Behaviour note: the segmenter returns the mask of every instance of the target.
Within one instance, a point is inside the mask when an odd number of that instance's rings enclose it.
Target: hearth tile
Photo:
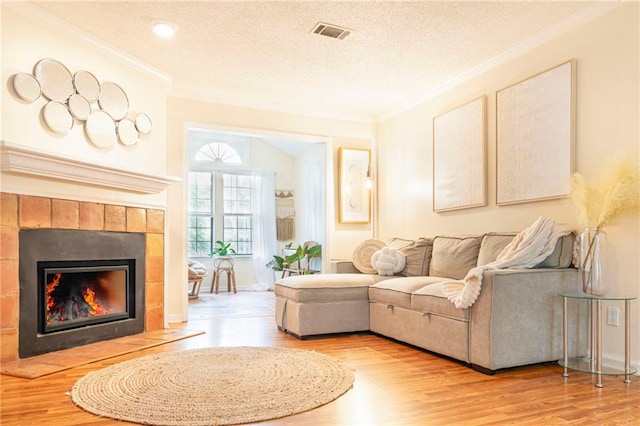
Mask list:
[[[49,198],[21,195],[19,198],[19,223],[22,228],[51,228],[51,201]]]
[[[82,357],[96,358],[103,357],[107,354],[112,353],[121,353],[130,352],[131,350],[136,348],[136,345],[131,345],[124,343],[118,342],[116,338],[115,340],[105,341],[99,342],[81,347],[82,349]]]
[[[78,229],[79,225],[79,202],[67,200],[52,199],[52,227],[55,228],[74,229]]]
[[[0,361],[2,364],[14,361],[18,359],[18,329],[4,329],[0,331]]]
[[[164,286],[164,282],[147,282],[145,289],[145,296],[146,306],[153,307],[162,306],[164,299],[164,292],[163,290]]]
[[[18,326],[18,312],[19,306],[18,293],[16,292],[12,294],[4,295],[0,296],[0,328],[5,329],[16,329]]]
[[[17,226],[18,222],[18,197],[16,194],[4,193],[0,193],[0,225],[6,225]]]
[[[163,305],[158,307],[153,307],[147,308],[146,312],[145,321],[145,331],[152,331],[162,329],[164,325],[164,309]]]
[[[164,246],[163,235],[161,234],[147,233],[146,238],[146,255],[149,257],[163,257],[164,253]]]
[[[164,280],[164,258],[146,258],[146,264],[145,273],[147,282],[159,282]]]
[[[72,348],[20,360],[14,359],[4,362],[1,367],[1,373],[14,376],[33,379],[79,366],[106,359],[134,352],[199,335],[205,332],[183,329],[167,330],[171,333],[165,333],[165,329],[152,332],[147,332],[115,339]],[[17,355],[17,345],[14,351]]]
[[[63,366],[83,363],[93,358],[91,356],[82,354],[82,352],[77,350],[72,350],[78,348],[74,348],[65,350],[39,355],[33,357],[20,360],[20,364],[27,365],[31,363],[38,365]]]
[[[164,211],[158,210],[149,209],[147,212],[147,232],[164,233]]]
[[[4,225],[0,227],[0,259],[7,260],[18,260],[18,242],[19,228],[16,226],[12,226]]]
[[[105,222],[104,229],[110,231],[126,231],[126,208],[123,206],[109,205],[105,205]]]
[[[104,205],[99,203],[95,203],[81,202],[80,205],[79,228],[85,230],[104,230]]]
[[[136,208],[126,207],[127,223],[127,232],[147,232],[146,223],[146,210],[141,208]]]
[[[51,374],[53,368],[58,371],[66,369],[61,366],[57,366],[49,364],[41,363],[27,359],[25,360],[19,360],[8,365],[4,365],[2,368],[2,373],[13,376],[25,378],[36,378],[44,375]]]
[[[18,273],[18,260],[0,260],[0,295],[14,294],[18,293],[19,282]]]

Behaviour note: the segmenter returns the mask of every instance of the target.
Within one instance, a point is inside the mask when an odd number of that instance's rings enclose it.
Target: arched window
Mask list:
[[[194,160],[199,161],[230,164],[242,164],[242,159],[237,151],[232,147],[229,144],[216,142],[212,142],[200,148],[195,155]]]

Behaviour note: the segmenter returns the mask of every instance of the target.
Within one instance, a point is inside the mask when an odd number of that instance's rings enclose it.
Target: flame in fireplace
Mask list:
[[[47,322],[50,323],[50,316],[49,311],[54,307],[55,303],[53,296],[52,298],[52,293],[55,289],[60,283],[60,278],[61,280],[62,274],[57,272],[54,276],[53,280],[47,284],[46,294],[47,292]]]
[[[86,288],[84,295],[84,298],[91,308],[89,315],[92,316],[102,315],[110,313],[110,310],[106,309],[104,305],[103,305],[97,300],[95,296],[96,292],[90,288]]]
[[[112,304],[113,299],[117,299],[118,291],[109,289],[109,281],[99,277],[84,276],[80,274],[80,278],[68,278],[66,273],[54,273],[48,279],[46,288],[47,304],[46,320],[48,325],[57,324],[65,321],[107,315],[117,312],[126,312],[125,307],[117,304]]]

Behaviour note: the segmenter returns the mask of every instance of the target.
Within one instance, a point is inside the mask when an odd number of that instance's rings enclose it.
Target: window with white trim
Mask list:
[[[209,256],[215,247],[215,241],[220,240],[230,244],[238,255],[251,255],[253,227],[252,209],[253,191],[251,176],[247,172],[213,169],[223,163],[227,165],[243,163],[240,155],[229,144],[213,142],[203,146],[196,152],[188,178],[189,203],[188,252],[190,257],[202,257]]]

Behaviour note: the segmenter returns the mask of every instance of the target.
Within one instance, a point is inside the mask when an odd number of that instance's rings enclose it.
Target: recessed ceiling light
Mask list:
[[[153,30],[156,35],[161,38],[167,39],[171,38],[174,34],[176,30],[176,26],[170,23],[162,21],[158,21],[153,24]]]

